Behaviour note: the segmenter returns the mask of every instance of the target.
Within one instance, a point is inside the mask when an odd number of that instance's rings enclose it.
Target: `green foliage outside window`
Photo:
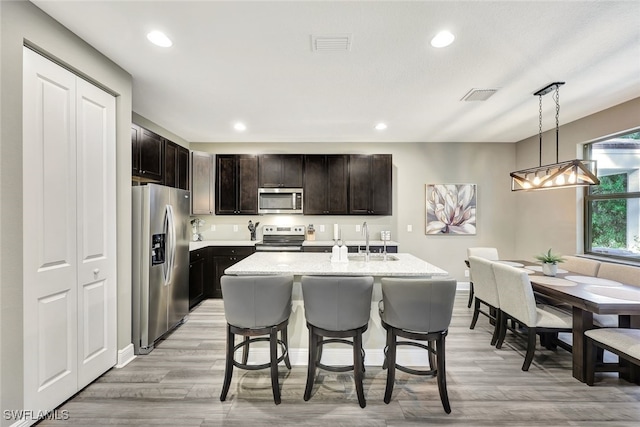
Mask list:
[[[592,201],[592,247],[619,248],[627,248],[627,201],[624,199],[614,199],[612,200],[596,200]],[[627,174],[618,174],[600,177],[600,185],[592,189],[592,194],[600,194],[623,193],[627,191]]]

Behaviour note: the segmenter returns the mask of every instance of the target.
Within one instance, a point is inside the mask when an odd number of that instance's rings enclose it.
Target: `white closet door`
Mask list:
[[[71,396],[77,389],[77,309],[76,200],[76,76],[25,48],[24,53],[23,114],[23,227],[24,368],[25,409],[37,410],[56,407],[60,402],[60,396]]]
[[[116,246],[115,232],[116,228],[115,126],[115,97],[78,77],[77,84],[77,214],[78,306],[78,389],[82,388],[116,364],[117,353],[116,334]]]

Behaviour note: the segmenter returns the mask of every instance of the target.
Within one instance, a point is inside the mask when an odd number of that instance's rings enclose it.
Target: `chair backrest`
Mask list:
[[[345,331],[359,328],[367,324],[370,318],[373,283],[373,276],[302,276],[301,281],[306,321],[316,327],[333,331]]]
[[[475,256],[469,256],[470,267],[473,277],[474,293],[478,298],[494,307],[499,308],[500,306],[495,276],[492,266],[493,262],[487,259]]]
[[[491,247],[471,247],[467,249],[467,257],[475,256],[495,261],[495,260],[499,260],[499,256],[497,248]]]
[[[598,277],[616,281],[631,285],[640,287],[640,267],[636,267],[628,265],[618,264],[607,262],[603,262],[600,266],[597,276]]]
[[[228,324],[241,328],[261,328],[276,325],[289,318],[291,311],[293,276],[226,276],[221,276],[221,283],[225,316]]]
[[[534,326],[537,322],[537,316],[536,303],[532,287],[527,272],[518,269],[510,266],[498,263],[493,263],[492,267],[495,275],[501,310],[528,326]]]
[[[572,272],[590,276],[597,276],[599,268],[601,264],[599,261],[590,259],[573,256],[563,256],[564,260],[560,267],[569,271]]]
[[[384,308],[381,314],[383,321],[389,325],[394,327],[417,332],[428,333],[447,330],[450,325],[457,284],[455,279],[448,278],[442,279],[410,278],[383,278],[381,282]]]

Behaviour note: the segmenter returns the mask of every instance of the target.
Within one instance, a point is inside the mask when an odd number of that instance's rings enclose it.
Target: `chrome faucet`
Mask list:
[[[365,237],[365,262],[369,261],[370,250],[369,243],[369,231],[368,226],[366,221],[365,221],[362,226],[362,232]]]

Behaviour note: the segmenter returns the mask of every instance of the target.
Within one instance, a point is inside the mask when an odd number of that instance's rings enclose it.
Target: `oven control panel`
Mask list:
[[[287,226],[265,225],[263,227],[263,235],[305,235],[305,225]]]

